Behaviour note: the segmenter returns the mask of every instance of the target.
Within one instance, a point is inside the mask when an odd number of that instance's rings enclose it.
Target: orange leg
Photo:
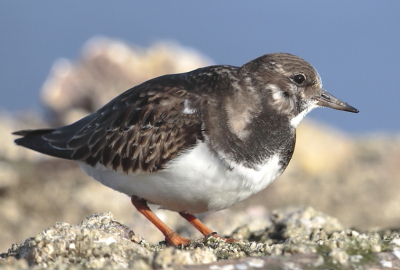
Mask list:
[[[176,232],[171,229],[156,216],[151,210],[148,206],[146,201],[135,196],[132,196],[131,199],[132,203],[141,214],[143,215],[150,221],[162,232],[165,237],[165,240],[169,245],[174,246],[188,245],[190,242],[190,240],[182,237],[177,234]]]
[[[228,243],[237,242],[238,240],[231,238],[224,238],[219,236],[214,232],[213,232],[207,227],[199,220],[193,215],[185,213],[179,212],[180,215],[184,218],[193,226],[205,236],[205,240],[206,239],[211,236],[214,237],[220,238],[224,240]]]

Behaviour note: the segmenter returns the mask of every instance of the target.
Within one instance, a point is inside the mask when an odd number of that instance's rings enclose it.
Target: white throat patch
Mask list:
[[[296,128],[298,125],[303,119],[306,115],[308,113],[313,109],[318,107],[320,107],[315,104],[311,103],[306,109],[301,112],[296,116],[290,120],[290,125],[294,128]]]

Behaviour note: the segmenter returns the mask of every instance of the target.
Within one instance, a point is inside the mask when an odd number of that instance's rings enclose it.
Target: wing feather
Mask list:
[[[25,137],[17,139],[16,143],[43,153],[58,157],[85,162],[93,166],[99,163],[116,170],[121,170],[127,173],[133,171],[152,172],[164,168],[169,161],[187,149],[193,147],[198,140],[203,140],[202,125],[202,105],[206,102],[200,94],[192,89],[188,89],[188,83],[185,78],[178,74],[164,76],[148,81],[125,92],[94,113],[70,125],[54,129],[21,131],[14,133]],[[193,104],[189,114],[185,109],[186,104]]]
[[[68,147],[74,150],[73,159],[86,162],[91,165],[98,163],[111,167],[115,170],[121,170],[125,172],[135,171],[150,172],[164,168],[168,161],[175,157],[188,148],[193,147],[198,140],[202,140],[201,123],[201,108],[196,108],[197,115],[183,114],[185,100],[199,98],[178,87],[169,87],[161,91],[135,89],[136,93],[123,94],[101,110],[95,118],[72,137],[68,142]]]

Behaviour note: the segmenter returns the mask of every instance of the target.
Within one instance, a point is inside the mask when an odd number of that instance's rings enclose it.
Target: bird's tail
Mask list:
[[[54,146],[53,142],[44,136],[47,135],[54,134],[55,129],[40,129],[36,130],[22,130],[11,133],[14,135],[23,136],[13,141],[18,145],[28,148],[41,153],[56,157],[67,159],[71,159],[72,151],[66,148]]]

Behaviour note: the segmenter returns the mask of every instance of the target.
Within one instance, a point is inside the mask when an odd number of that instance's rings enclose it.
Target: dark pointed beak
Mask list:
[[[326,107],[338,110],[346,111],[356,113],[360,112],[357,109],[338,99],[327,92],[325,90],[321,89],[319,94],[315,95],[313,98],[317,101],[317,105],[322,107]]]

